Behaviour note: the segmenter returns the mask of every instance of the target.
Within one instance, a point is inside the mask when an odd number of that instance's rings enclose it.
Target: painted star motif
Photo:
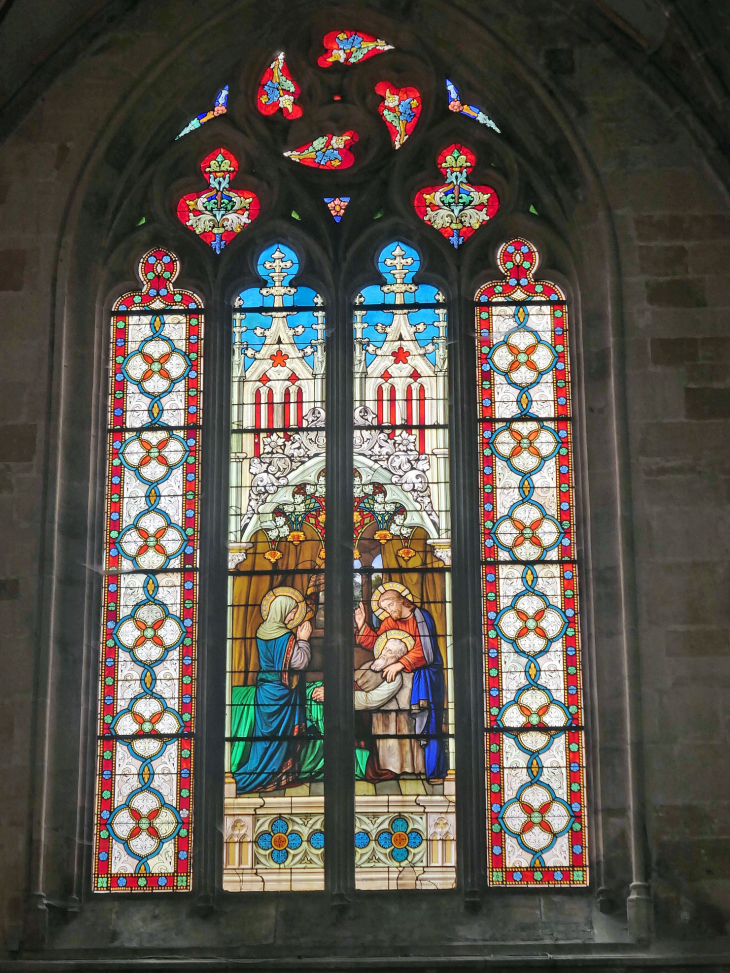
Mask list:
[[[289,356],[283,353],[279,347],[274,355],[269,356],[272,363],[272,367],[280,366],[284,367]]]

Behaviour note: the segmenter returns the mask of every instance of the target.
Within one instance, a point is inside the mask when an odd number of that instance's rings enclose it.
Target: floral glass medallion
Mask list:
[[[341,220],[346,208],[350,201],[351,197],[347,196],[343,196],[339,197],[324,197],[324,200],[335,222],[339,223]]]
[[[285,156],[291,160],[310,167],[322,169],[345,169],[353,165],[355,158],[349,147],[358,140],[358,135],[354,130],[349,130],[340,135],[330,134],[323,135],[312,141],[292,150],[284,152]]]
[[[176,136],[176,140],[195,130],[212,119],[227,112],[227,102],[229,90],[229,86],[225,85],[216,95],[213,108],[205,112],[199,114]]]
[[[393,49],[392,45],[388,45],[385,41],[363,32],[347,30],[335,30],[326,34],[323,39],[323,45],[326,51],[319,58],[317,63],[320,67],[328,68],[335,64],[352,65],[359,63],[376,55]]]
[[[469,173],[476,163],[476,157],[471,150],[461,144],[452,144],[439,154],[437,164],[444,177],[444,184],[425,187],[415,195],[414,208],[421,219],[436,229],[456,248],[485,223],[494,217],[499,207],[499,201],[495,190],[488,186],[471,185],[468,181]]]
[[[376,85],[375,90],[383,99],[378,109],[381,116],[386,125],[395,150],[400,148],[415,128],[421,113],[422,103],[421,95],[417,88],[410,86],[398,88],[385,80]]]
[[[260,209],[258,196],[252,191],[244,189],[233,189],[230,184],[238,171],[238,159],[222,146],[207,155],[201,164],[201,170],[209,185],[209,189],[196,193],[187,194],[180,199],[177,206],[177,216],[182,223],[207,243],[219,254],[229,242],[258,216]]]
[[[257,95],[257,106],[260,112],[265,115],[273,115],[280,109],[284,117],[291,120],[301,117],[303,112],[302,107],[295,103],[300,91],[299,87],[292,77],[285,60],[285,56],[282,51],[271,63],[264,73],[259,84]]]

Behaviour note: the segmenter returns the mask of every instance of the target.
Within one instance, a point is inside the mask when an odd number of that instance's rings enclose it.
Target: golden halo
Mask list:
[[[261,614],[264,621],[268,618],[272,602],[278,595],[290,597],[297,602],[297,608],[295,617],[288,627],[292,630],[296,629],[307,617],[311,618],[313,613],[309,608],[302,594],[297,590],[291,587],[281,586],[270,590],[262,600],[260,608]]]
[[[395,590],[401,594],[410,601],[413,602],[413,596],[407,587],[397,582],[386,582],[379,586],[372,595],[371,604],[373,612],[379,619],[383,619],[388,616],[386,612],[379,607],[379,602],[382,594],[389,590]]]
[[[407,651],[411,650],[415,643],[415,639],[411,634],[398,629],[391,629],[380,634],[376,639],[373,650],[374,656],[377,659],[380,655],[387,641],[392,638],[401,641],[406,645]]]

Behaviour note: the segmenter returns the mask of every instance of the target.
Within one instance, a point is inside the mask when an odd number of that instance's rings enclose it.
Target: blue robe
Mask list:
[[[413,679],[411,699],[411,713],[416,723],[416,732],[424,737],[423,741],[426,779],[444,779],[448,770],[448,759],[443,732],[445,682],[443,662],[438,643],[434,619],[427,610],[416,608],[414,612],[426,665],[413,670]]]
[[[289,671],[289,661],[297,640],[292,633],[268,640],[257,638],[260,671],[258,675],[254,700],[255,715],[252,734],[254,738],[246,763],[234,773],[238,794],[287,786],[297,775],[298,742],[295,738],[305,732],[305,683],[299,684],[299,675]]]

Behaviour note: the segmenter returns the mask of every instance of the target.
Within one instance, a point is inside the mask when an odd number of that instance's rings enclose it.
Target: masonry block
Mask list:
[[[689,273],[701,275],[726,275],[730,270],[730,242],[726,240],[718,240],[709,245],[705,240],[689,248]]]
[[[9,578],[5,579],[0,579],[0,601],[9,600],[17,600],[20,596],[20,587],[18,578]]]
[[[663,871],[670,870],[682,875],[685,880],[694,881],[706,879],[730,878],[730,838],[690,838],[679,841],[666,841],[661,843],[658,850],[657,864]]]
[[[680,366],[688,362],[694,362],[698,361],[699,347],[698,339],[689,337],[685,338],[652,338],[650,344],[651,364],[665,366]]]
[[[660,307],[703,307],[707,305],[704,282],[700,279],[682,278],[684,279],[672,279],[660,281],[652,280],[646,282],[646,297],[648,305]]]
[[[662,245],[658,246],[638,246],[639,264],[641,273],[649,276],[658,277],[680,276],[688,273],[688,253],[686,247],[677,245],[667,246]]]
[[[685,409],[688,420],[703,420],[726,419],[730,418],[730,388],[705,388],[687,387],[685,391]]]
[[[699,337],[699,360],[709,362],[730,361],[730,342],[724,337]]]
[[[708,627],[722,627],[730,621],[730,600],[727,595],[727,568],[720,562],[686,561],[682,563],[659,562],[654,570],[653,591],[661,593],[661,597],[648,598],[645,609],[647,623],[661,628],[676,629]]]
[[[638,215],[633,218],[637,237],[640,242],[655,242],[694,241],[714,240],[730,237],[730,216],[719,214],[690,215],[684,214],[662,214],[658,215]]]
[[[725,629],[708,627],[677,630],[671,630],[666,633],[666,656],[695,658],[702,657],[730,657],[730,633]]]
[[[34,459],[36,450],[37,426],[33,424],[9,424],[0,427],[0,462],[30,462]]]
[[[730,807],[726,803],[718,805],[688,804],[684,805],[668,804],[655,806],[652,813],[655,828],[658,837],[676,838],[685,836],[697,838],[708,837],[730,837]]]
[[[704,387],[726,387],[730,382],[730,362],[708,363],[699,363],[691,362],[687,364],[686,376],[688,385]]]
[[[27,251],[18,249],[0,250],[0,291],[21,291],[23,288]]]

